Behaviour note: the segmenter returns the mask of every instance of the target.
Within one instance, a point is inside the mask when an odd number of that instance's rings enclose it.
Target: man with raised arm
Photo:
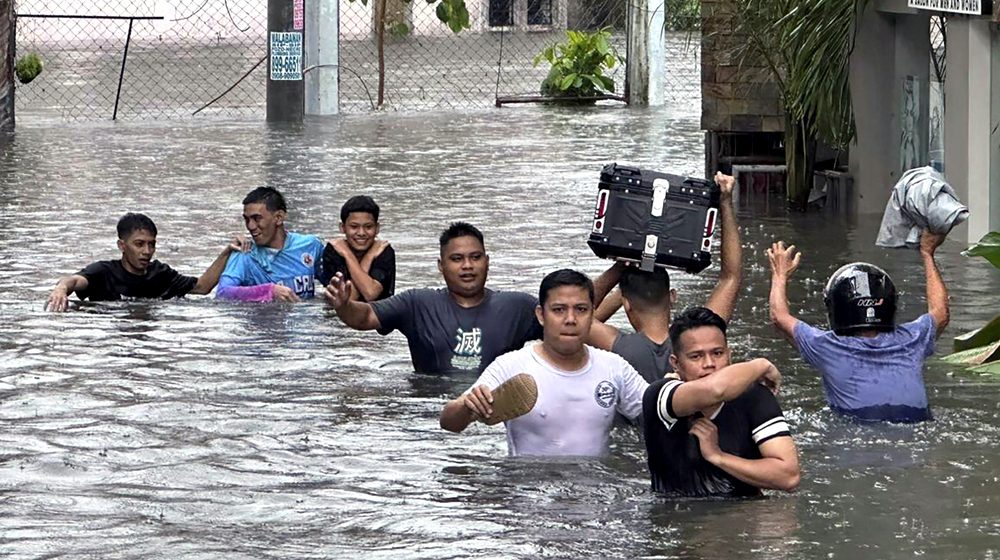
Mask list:
[[[641,399],[647,384],[627,362],[615,354],[587,346],[584,342],[591,327],[594,307],[594,288],[589,278],[580,272],[564,269],[548,274],[541,283],[536,315],[543,328],[542,340],[501,356],[495,360],[465,394],[449,402],[443,409],[440,420],[441,428],[459,433],[475,421],[489,419],[493,412],[493,391],[516,375],[524,373],[533,377],[537,388],[537,400],[530,412],[505,422],[509,455],[514,456],[600,456],[607,453],[607,444],[616,411],[633,420],[641,413]]]
[[[623,357],[649,382],[656,381],[672,370],[670,363],[671,348],[669,333],[671,309],[676,299],[676,292],[670,288],[670,280],[667,271],[659,268],[651,272],[646,272],[617,263],[594,281],[598,306],[617,283],[620,288],[621,304],[635,332],[625,333],[597,319],[588,337],[588,343],[598,348],[611,351]],[[740,286],[742,251],[738,227],[732,202],[735,179],[720,172],[714,177],[721,189],[721,269],[717,284],[705,305],[727,321],[731,318]]]
[[[662,379],[650,385],[643,397],[644,436],[654,491],[689,496],[756,496],[762,488],[794,492],[800,481],[798,455],[788,425],[772,392],[757,382],[763,379],[776,393],[779,379],[776,369],[767,359],[759,358],[746,363],[731,364],[731,353],[726,341],[726,322],[709,308],[695,307],[686,310],[674,319],[669,331],[674,350],[670,361],[681,379]]]
[[[928,312],[911,322],[896,326],[896,290],[891,278],[883,269],[867,263],[853,263],[843,266],[832,275],[823,291],[831,331],[817,329],[790,314],[786,292],[787,280],[799,265],[801,254],[796,254],[794,245],[787,247],[780,240],[767,250],[772,270],[770,312],[773,324],[799,351],[803,359],[820,372],[829,406],[834,410],[859,419],[899,422],[917,422],[931,419],[923,376],[923,362],[935,351],[935,342],[950,321],[947,290],[934,259],[935,252],[945,239],[945,234],[935,234],[925,229],[920,238],[920,253],[925,271]]]
[[[457,371],[483,371],[497,356],[522,347],[526,342],[541,337],[541,328],[535,316],[536,298],[520,292],[496,292],[485,287],[490,266],[483,235],[476,227],[464,222],[454,222],[441,234],[438,266],[447,287],[438,289],[411,289],[382,300],[369,303],[351,299],[352,283],[337,274],[328,284],[325,295],[342,321],[349,327],[360,330],[375,330],[384,336],[397,329],[407,338],[413,366],[418,373],[439,373]]]
[[[210,293],[217,283],[231,253],[243,250],[242,241],[234,238],[203,274],[199,277],[184,276],[157,260],[153,260],[156,248],[157,229],[153,221],[145,215],[137,213],[127,213],[117,222],[118,247],[122,254],[121,259],[95,262],[75,274],[62,278],[50,295],[46,305],[49,310],[57,312],[65,311],[68,307],[69,295],[75,292],[81,300],[101,301],[142,298],[155,299],[167,299],[192,294],[204,295]]]
[[[287,206],[284,198],[278,190],[268,187],[259,187],[250,192],[243,201],[243,219],[254,244],[250,252],[235,254],[230,258],[220,279],[216,297],[222,299],[261,302],[279,301],[293,302],[314,297],[316,276],[321,275],[323,244],[316,236],[287,232],[284,225],[287,213]]]

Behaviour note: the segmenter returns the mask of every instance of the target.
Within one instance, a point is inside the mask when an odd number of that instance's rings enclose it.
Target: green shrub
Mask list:
[[[551,68],[540,89],[542,95],[552,97],[591,97],[605,92],[613,93],[615,88],[614,81],[610,76],[605,75],[605,71],[613,69],[618,62],[625,62],[610,43],[611,33],[606,28],[593,33],[574,31],[566,31],[568,42],[550,45],[535,57],[534,62],[536,66],[543,60],[549,61]]]
[[[15,75],[22,84],[27,84],[34,80],[41,72],[43,68],[42,62],[39,56],[35,53],[31,53],[17,60],[15,66]]]

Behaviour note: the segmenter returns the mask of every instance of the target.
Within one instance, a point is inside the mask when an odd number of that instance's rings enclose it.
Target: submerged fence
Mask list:
[[[17,87],[16,108],[26,115],[47,115],[70,120],[188,117],[231,87],[234,88],[202,113],[227,116],[263,116],[266,73],[266,0],[18,0],[17,45],[20,54],[38,53],[46,67],[34,83]],[[340,0],[340,106],[342,112],[371,111],[377,102],[379,77],[377,2],[384,6],[383,54],[385,107],[390,110],[467,109],[493,106],[498,96],[536,95],[549,70],[547,61],[534,65],[534,59],[549,44],[566,41],[566,30],[596,31],[602,29],[611,32],[611,45],[625,57],[629,0],[466,0],[471,28],[455,34],[435,17],[436,6],[419,0]],[[698,17],[691,0],[667,0],[668,14],[666,73],[666,99],[698,105],[700,67]],[[624,93],[625,65],[620,63],[611,73],[617,94]]]

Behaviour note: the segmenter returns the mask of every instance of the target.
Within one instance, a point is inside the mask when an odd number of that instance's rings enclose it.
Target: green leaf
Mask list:
[[[436,9],[436,14],[439,20],[449,25],[449,21],[451,18],[451,6],[442,0],[438,5]]]
[[[602,83],[603,89],[609,92],[614,92],[615,88],[614,80],[610,77],[606,76],[600,76],[599,79]]]
[[[573,84],[577,77],[577,74],[569,74],[561,80],[559,85],[559,89],[563,91],[567,90]]]
[[[961,254],[967,257],[983,257],[996,267],[1000,268],[1000,232],[990,232],[983,237],[977,244],[970,247]]]
[[[953,343],[954,350],[959,351],[975,348],[987,345],[993,342],[1000,340],[1000,316],[997,316],[986,325],[978,329],[965,333],[954,338]]]
[[[973,373],[995,375],[1000,375],[1000,361],[996,361],[988,363],[982,365],[971,368],[968,371]]]
[[[950,354],[940,359],[946,362],[955,364],[978,365],[1000,359],[1000,340],[988,345],[958,352]]]
[[[406,24],[401,22],[397,22],[388,29],[389,34],[394,37],[402,37],[406,36],[409,32],[409,28]]]

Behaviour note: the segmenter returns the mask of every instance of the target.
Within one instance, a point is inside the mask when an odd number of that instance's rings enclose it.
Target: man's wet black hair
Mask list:
[[[270,212],[284,211],[288,212],[285,200],[282,194],[277,190],[271,187],[258,187],[250,192],[244,199],[242,205],[263,203]]]
[[[689,307],[673,319],[669,329],[669,333],[672,347],[675,354],[679,351],[680,345],[679,341],[682,334],[686,331],[702,327],[709,326],[718,328],[725,337],[727,327],[726,323],[720,316],[710,309],[703,307]]]
[[[570,269],[560,269],[549,274],[542,280],[539,291],[539,305],[544,306],[550,292],[555,289],[564,286],[578,286],[587,290],[591,303],[594,303],[595,295],[593,282],[583,273]]]
[[[484,237],[480,230],[474,226],[466,222],[459,221],[450,224],[448,228],[443,231],[439,239],[441,248],[446,246],[451,240],[462,237],[469,236],[476,238],[485,248]]]
[[[117,223],[117,234],[119,239],[124,240],[128,239],[134,232],[142,230],[148,231],[155,237],[157,234],[157,229],[154,223],[150,218],[143,214],[130,212],[122,216]]]
[[[378,205],[370,196],[362,195],[358,195],[347,200],[342,207],[340,213],[341,222],[345,223],[351,213],[359,212],[371,214],[375,222],[378,222],[380,209]]]
[[[670,289],[670,279],[666,270],[658,268],[651,272],[639,270],[630,267],[623,271],[619,285],[622,295],[633,303],[643,307],[663,308],[669,305]]]

